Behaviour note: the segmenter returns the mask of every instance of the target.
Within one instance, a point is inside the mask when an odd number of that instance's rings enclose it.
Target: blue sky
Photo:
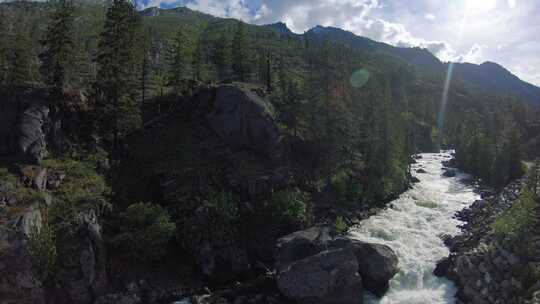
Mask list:
[[[493,61],[501,64],[526,81],[540,86],[540,1],[535,0],[350,0],[139,0],[139,7],[161,6],[166,8],[184,6],[218,16],[238,18],[254,24],[263,24],[284,21],[294,32],[301,33],[316,25],[336,26],[373,39],[399,46],[418,46],[427,48],[443,61],[453,61],[479,63],[486,61]]]

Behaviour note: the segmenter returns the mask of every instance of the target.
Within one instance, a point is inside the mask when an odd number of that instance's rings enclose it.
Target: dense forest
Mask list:
[[[137,10],[129,0],[115,0],[108,2],[59,0],[47,2],[0,2],[0,107],[12,107],[22,111],[38,98],[49,110],[50,140],[45,158],[17,159],[16,164],[29,163],[68,174],[62,186],[50,191],[55,199],[43,209],[43,228],[29,235],[35,273],[52,290],[67,283],[63,271],[68,265],[60,257],[70,252],[65,243],[80,226],[79,211],[94,209],[103,220],[109,272],[135,272],[124,261],[136,261],[143,265],[158,265],[165,269],[181,255],[212,287],[242,276],[266,271],[245,266],[272,263],[272,246],[274,239],[314,223],[325,222],[344,232],[352,222],[351,212],[369,212],[401,194],[412,184],[413,154],[455,148],[455,165],[497,189],[526,174],[523,162],[539,156],[533,142],[540,119],[540,108],[529,101],[476,87],[457,77],[451,80],[447,104],[442,104],[446,73],[421,68],[394,54],[364,49],[315,28],[299,36],[289,31],[284,24],[257,26],[230,19],[222,19],[184,8]],[[256,148],[231,149],[218,140],[197,115],[208,105],[203,100],[224,86],[251,92],[268,102],[264,112],[271,116],[279,132],[278,149],[262,153]],[[0,131],[0,139],[8,148],[3,149],[1,177],[15,181],[12,156],[13,134]],[[280,179],[262,190],[252,191],[251,180],[264,177],[271,182],[279,170]],[[207,251],[215,251],[215,267],[209,270],[201,260]],[[35,197],[34,190],[28,189],[21,198]],[[9,219],[9,211],[0,215]]]

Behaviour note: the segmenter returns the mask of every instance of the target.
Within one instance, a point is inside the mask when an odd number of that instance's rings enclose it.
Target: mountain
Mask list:
[[[509,71],[497,63],[486,62],[480,65],[468,63],[454,63],[454,79],[459,79],[465,82],[469,86],[492,92],[496,92],[501,94],[514,95],[524,99],[533,104],[540,104],[540,88],[535,86],[520,79]],[[335,27],[330,27],[316,26],[305,33],[304,36],[343,43],[369,52],[384,53],[399,58],[425,72],[430,72],[445,73],[448,68],[448,64],[443,63],[427,49],[419,48],[402,48],[375,41]]]
[[[277,23],[265,25],[269,28],[272,29],[277,32],[282,36],[296,36],[296,34],[291,31],[284,22],[278,22]]]
[[[456,76],[469,83],[477,86],[483,89],[489,90],[493,90],[502,94],[508,94],[515,95],[536,104],[540,104],[540,88],[537,87],[520,79],[509,71],[497,63],[490,62],[486,62],[479,65],[467,63],[454,63],[454,72]]]

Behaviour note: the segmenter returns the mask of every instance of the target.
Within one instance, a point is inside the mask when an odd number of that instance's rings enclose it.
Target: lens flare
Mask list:
[[[439,134],[443,134],[445,116],[448,99],[449,91],[453,74],[454,63],[449,63],[449,65],[444,85],[439,112],[438,119],[438,126]],[[439,145],[442,143],[440,142],[441,138],[439,138]]]
[[[363,68],[354,72],[353,72],[350,78],[350,82],[352,86],[353,87],[357,89],[358,89],[366,85],[370,78],[370,72],[366,69]]]

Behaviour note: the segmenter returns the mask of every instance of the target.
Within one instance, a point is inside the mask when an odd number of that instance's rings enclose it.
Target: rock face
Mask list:
[[[397,256],[388,246],[367,243],[335,235],[329,227],[313,227],[306,230],[293,233],[278,240],[275,261],[275,267],[277,271],[277,283],[280,290],[286,297],[304,303],[361,303],[362,285],[368,290],[381,297],[388,288],[388,282],[397,272]],[[343,296],[336,302],[331,302],[337,291]],[[329,261],[324,261],[323,257]]]
[[[258,152],[267,156],[274,156],[281,139],[281,137],[274,121],[274,111],[271,104],[267,102],[254,92],[238,85],[224,85],[217,88],[215,93],[215,97],[211,106],[211,111],[206,116],[207,121],[213,131],[223,140],[229,145],[238,149],[247,148]]]
[[[398,259],[396,255],[391,248],[385,245],[377,244],[371,244],[358,241],[352,239],[351,246],[357,258],[359,265],[359,272],[364,282],[365,288],[369,290],[379,297],[383,296],[389,288],[389,280],[397,273]]]
[[[78,226],[74,235],[63,237],[62,247],[58,249],[59,263],[57,273],[57,279],[59,283],[63,299],[68,300],[67,303],[74,303],[89,304],[93,303],[95,297],[105,292],[107,287],[107,281],[105,261],[105,249],[101,234],[101,227],[93,210],[78,213]]]
[[[2,275],[0,279],[0,299],[18,301],[13,303],[44,303],[44,299],[45,293],[41,282],[33,275],[31,257],[28,248],[27,242],[28,236],[33,226],[41,227],[41,215],[38,204],[34,204],[20,213],[18,216],[12,218],[8,225],[0,225],[0,247],[2,247],[2,254],[0,260],[0,271]]]
[[[343,249],[327,250],[319,253],[291,263],[279,272],[277,281],[279,289],[287,298],[296,300],[300,303],[318,303],[322,304],[355,303],[362,303],[363,292],[362,287],[362,281],[358,273],[358,263],[354,254],[350,248],[341,248]]]
[[[20,123],[18,133],[17,147],[23,158],[33,164],[41,164],[42,159],[46,154],[46,139],[43,127],[48,117],[49,109],[44,106],[32,106],[23,112],[20,119]]]
[[[31,256],[28,245],[28,239],[34,227],[40,227],[42,223],[42,217],[40,203],[36,202],[23,210],[6,224],[0,224],[0,244],[3,252],[0,258],[0,270],[2,274],[0,281],[0,298],[15,301],[12,303],[45,303],[46,299],[51,303],[74,303],[91,304],[97,296],[104,293],[107,285],[105,266],[104,244],[101,237],[101,228],[93,211],[81,212],[78,216],[78,226],[73,235],[60,234],[56,236],[61,238],[61,246],[57,247],[58,256],[55,271],[55,280],[57,284],[54,288],[45,288],[40,280],[34,276]]]
[[[504,188],[499,194],[492,191],[482,192],[484,199],[475,201],[470,207],[458,212],[455,217],[466,222],[462,227],[463,233],[455,237],[444,237],[445,244],[450,248],[451,254],[448,258],[442,259],[438,264],[434,272],[436,276],[445,276],[453,280],[458,287],[458,297],[462,303],[528,303],[526,298],[530,296],[529,288],[526,284],[531,281],[528,277],[531,264],[528,256],[523,256],[499,242],[491,227],[496,218],[511,207],[518,197],[525,180],[517,180]]]

